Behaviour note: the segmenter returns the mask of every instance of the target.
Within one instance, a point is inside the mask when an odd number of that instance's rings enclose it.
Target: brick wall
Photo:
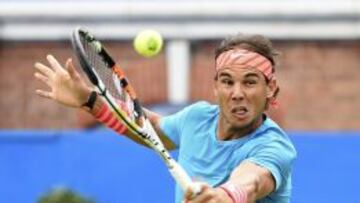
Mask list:
[[[276,41],[275,45],[282,53],[277,71],[277,76],[281,86],[281,92],[279,98],[281,104],[280,108],[270,114],[287,129],[312,129],[331,130],[338,129],[347,130],[360,128],[360,42],[352,41]],[[34,94],[35,89],[43,86],[38,82],[34,81],[33,76],[34,71],[33,64],[37,61],[45,62],[46,53],[52,53],[63,62],[71,55],[71,48],[69,42],[4,42],[0,49],[0,91],[1,95],[0,106],[0,112],[3,116],[0,120],[0,128],[63,128],[74,127],[78,125],[77,112],[53,103]],[[166,64],[164,52],[157,58],[147,59],[138,56],[133,50],[130,43],[125,42],[107,43],[108,50],[120,60],[120,64],[125,68],[143,103],[148,104],[166,101]],[[213,42],[197,42],[192,45],[191,93],[189,98],[193,101],[203,99],[214,101],[212,89],[212,81],[214,74],[213,48],[217,45]],[[83,122],[86,120],[81,116]]]
[[[11,42],[2,43],[1,49],[0,64],[0,92],[1,96],[0,105],[0,112],[3,116],[0,120],[0,128],[71,128],[83,123],[90,122],[86,114],[58,105],[53,102],[35,95],[35,89],[40,88],[45,88],[47,87],[34,79],[34,62],[39,61],[46,64],[46,55],[49,53],[55,55],[63,64],[68,57],[73,57],[71,51],[71,44],[68,42],[33,42],[29,43]],[[166,97],[166,72],[164,55],[151,59],[147,59],[137,56],[131,48],[131,44],[119,42],[114,44],[106,44],[110,52],[122,59],[120,63],[124,68],[141,98],[143,103],[155,103],[165,101]],[[78,121],[77,117],[81,117],[82,120]]]

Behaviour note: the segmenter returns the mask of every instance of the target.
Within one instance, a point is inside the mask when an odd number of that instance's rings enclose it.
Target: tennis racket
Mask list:
[[[100,41],[96,40],[89,32],[81,28],[77,28],[73,32],[71,40],[75,52],[82,68],[105,102],[109,107],[114,115],[124,123],[128,129],[157,153],[165,163],[174,179],[184,191],[189,188],[196,194],[200,192],[200,188],[198,184],[193,183],[189,176],[181,166],[174,160],[166,149],[153,128],[150,122],[143,113],[142,107],[138,99],[135,91],[126,77],[123,70],[111,57],[102,45]],[[118,103],[120,101],[126,105],[123,109]]]

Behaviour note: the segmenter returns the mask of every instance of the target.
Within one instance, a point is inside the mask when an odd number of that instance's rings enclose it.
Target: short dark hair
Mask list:
[[[220,44],[215,50],[215,60],[216,60],[218,56],[222,53],[227,51],[230,50],[238,48],[245,49],[251,51],[256,52],[269,59],[273,66],[274,67],[275,67],[276,63],[276,56],[279,55],[279,52],[273,48],[272,42],[269,39],[262,35],[256,34],[247,34],[239,33],[237,34],[229,37],[223,40]]]

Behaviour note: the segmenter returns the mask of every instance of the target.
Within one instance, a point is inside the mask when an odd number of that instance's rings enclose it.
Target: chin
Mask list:
[[[242,129],[247,128],[251,126],[252,122],[251,122],[247,120],[243,120],[241,121],[237,120],[232,123],[232,127],[238,129]]]
[[[253,128],[257,120],[258,119],[248,116],[242,119],[241,120],[237,119],[234,121],[232,126],[235,128],[240,129]]]

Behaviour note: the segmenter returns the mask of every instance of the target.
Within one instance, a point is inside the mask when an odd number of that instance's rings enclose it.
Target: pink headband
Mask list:
[[[244,65],[248,67],[254,68],[258,70],[263,73],[264,76],[269,80],[273,79],[274,77],[272,64],[270,60],[258,53],[243,49],[231,49],[220,54],[216,60],[216,71],[220,71],[219,70],[230,66],[233,67],[239,66],[243,67]],[[274,97],[270,98],[270,102],[269,104],[274,107],[277,108],[279,104],[278,103],[276,99],[276,95],[275,93]],[[280,90],[278,86],[276,91]]]
[[[258,53],[243,49],[232,49],[225,52],[221,53],[218,57],[216,61],[216,71],[218,71],[223,68],[230,66],[235,67],[238,65],[244,65],[250,67],[255,68],[264,74],[266,78],[270,80],[271,79],[273,78],[273,67],[271,61],[265,57]]]

